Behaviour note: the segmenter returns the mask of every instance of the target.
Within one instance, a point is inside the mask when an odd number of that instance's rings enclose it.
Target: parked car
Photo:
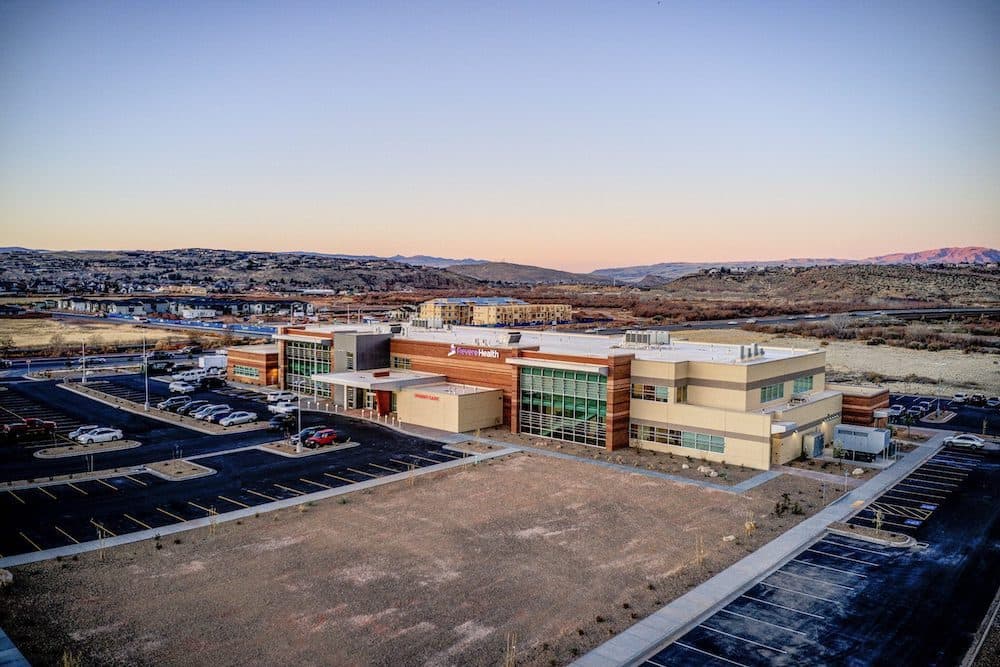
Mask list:
[[[85,425],[81,426],[67,434],[67,437],[72,440],[78,440],[80,436],[90,432],[99,428],[99,425]]]
[[[316,426],[304,428],[299,432],[292,435],[290,439],[292,444],[297,444],[300,442],[304,442],[320,431],[329,429],[329,427],[324,425]]]
[[[276,392],[271,392],[266,395],[267,402],[270,403],[297,401],[298,397],[294,392],[288,391],[274,391]]]
[[[986,406],[986,397],[982,394],[974,394],[969,397],[968,402],[970,405],[977,406]]]
[[[172,361],[164,360],[151,360],[144,363],[142,370],[150,375],[164,375],[172,373],[174,369],[174,364]]]
[[[294,414],[298,409],[297,403],[287,402],[283,402],[268,406],[269,411],[275,414]]]
[[[228,426],[255,422],[257,419],[257,413],[245,411],[239,411],[235,412],[232,412],[218,420],[218,423],[224,426]]]
[[[182,354],[196,354],[202,352],[202,347],[198,345],[192,345],[183,347],[178,351]]]
[[[11,368],[12,364],[11,360],[5,359],[0,359],[0,368]]]
[[[213,366],[206,369],[207,374],[210,376],[221,377],[227,375],[227,369],[223,366]]]
[[[203,389],[210,389],[219,388],[227,386],[225,380],[220,377],[207,376],[198,381],[198,386]]]
[[[173,393],[189,393],[195,391],[196,387],[190,383],[185,381],[174,381],[169,384],[169,391]]]
[[[283,432],[295,425],[296,419],[294,415],[288,414],[276,414],[268,421],[268,431],[274,431]]]
[[[735,321],[728,321],[727,324],[729,326],[734,326],[738,325],[738,322],[734,320]]]
[[[323,429],[308,437],[304,444],[316,447],[329,445],[346,441],[335,429]]]
[[[123,439],[123,433],[120,429],[103,427],[89,432],[81,436],[78,441],[83,444],[88,444],[100,442],[107,442]]]
[[[900,417],[905,411],[906,409],[903,405],[897,404],[891,406],[888,410],[888,415],[891,417]]]
[[[920,417],[924,415],[924,410],[918,406],[912,406],[906,410],[906,414],[916,417]]]
[[[162,410],[171,410],[181,406],[191,401],[191,396],[183,395],[169,398],[156,404],[156,408]]]
[[[952,402],[960,404],[966,403],[968,399],[968,395],[964,393],[955,393],[952,398]]]
[[[36,418],[26,418],[16,422],[10,423],[3,425],[3,433],[7,439],[22,439],[50,435],[55,433],[56,423],[52,421],[43,420]]]
[[[992,397],[987,399],[986,403],[987,407],[996,408],[1000,407],[1000,397]]]
[[[233,412],[232,408],[228,406],[219,406],[207,412],[202,418],[204,421],[211,422],[217,422],[221,419],[227,416]]]
[[[949,437],[944,440],[945,446],[950,446],[974,449],[981,449],[985,446],[986,442],[983,438],[973,434],[960,434],[958,435]]]
[[[168,359],[169,355],[165,351],[159,350],[155,350],[146,354],[146,360],[157,360]]]
[[[190,413],[210,404],[207,400],[193,400],[180,406],[176,409],[176,413],[180,415],[190,415]]]
[[[229,408],[229,406],[221,404],[208,404],[190,413],[189,415],[198,419],[203,419],[214,411],[224,408]]]

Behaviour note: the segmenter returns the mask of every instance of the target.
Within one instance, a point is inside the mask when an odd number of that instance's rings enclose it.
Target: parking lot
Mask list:
[[[88,481],[75,481],[0,492],[0,557],[72,544],[176,523],[435,465],[462,457],[439,443],[405,435],[368,422],[337,415],[303,412],[303,425],[327,424],[343,432],[359,446],[293,459],[252,447],[282,436],[264,431],[209,436],[117,409],[58,388],[54,382],[19,383],[0,392],[0,404],[8,409],[12,420],[27,414],[57,421],[61,434],[82,423],[83,415],[95,422],[123,427],[128,437],[138,437],[144,445],[134,449],[93,455],[93,464],[80,457],[40,461],[32,456],[33,446],[5,446],[0,457],[3,479],[34,479],[44,482],[46,476],[122,467],[171,459],[178,455],[217,471],[214,475],[183,481],[168,481],[147,472]],[[121,377],[101,387],[133,401],[136,397],[136,378]],[[229,398],[267,413],[264,404],[234,388],[229,396],[213,396],[218,403]]]
[[[891,394],[890,399],[890,405],[900,405],[908,409],[923,401],[931,401],[931,412],[915,420],[913,424],[922,428],[935,428],[970,432],[980,434],[984,432],[988,435],[1000,436],[1000,409],[981,406],[974,406],[967,403],[956,403],[949,398],[924,396],[909,394]],[[924,417],[931,415],[939,406],[942,411],[951,411],[956,413],[955,417],[945,423],[937,424],[925,421]],[[892,423],[899,424],[904,423],[901,418],[892,418]]]
[[[944,449],[852,519],[856,525],[872,525],[872,506],[880,507],[885,515],[884,528],[909,534],[917,540],[916,547],[891,547],[841,534],[827,533],[737,598],[644,662],[646,666],[709,665],[959,664],[1000,583],[1000,553],[994,548],[1000,535],[1000,465],[992,458]],[[929,497],[909,495],[926,492]]]

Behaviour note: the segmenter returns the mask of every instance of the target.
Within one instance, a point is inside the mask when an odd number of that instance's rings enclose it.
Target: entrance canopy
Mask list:
[[[446,376],[438,374],[406,370],[388,369],[374,369],[359,371],[348,371],[332,373],[315,374],[310,377],[314,381],[326,384],[337,385],[375,391],[397,391],[406,387],[435,384],[445,382]]]

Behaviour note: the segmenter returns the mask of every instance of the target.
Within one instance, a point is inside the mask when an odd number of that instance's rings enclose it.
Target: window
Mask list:
[[[260,374],[257,368],[240,365],[233,365],[233,374],[236,376],[258,379]]]
[[[390,359],[390,364],[391,368],[396,369],[407,370],[411,368],[411,358],[396,355],[392,355]]]
[[[793,385],[793,393],[797,393],[811,391],[813,388],[814,377],[811,375],[798,378],[795,379]]]
[[[782,383],[761,387],[760,392],[760,402],[765,403],[783,398],[784,394],[784,384]]]
[[[721,436],[640,424],[630,423],[630,438],[640,440],[716,453],[725,453],[725,438]]]
[[[631,384],[631,398],[661,402],[668,402],[669,392],[669,387],[660,385]]]
[[[520,432],[596,446],[604,446],[606,438],[606,412],[607,378],[597,373],[525,366],[520,369],[519,411],[518,416]]]
[[[355,370],[355,357],[354,353],[350,352],[345,352],[345,366],[346,370]]]
[[[285,385],[293,390],[320,396],[329,396],[329,384],[311,381],[311,375],[330,372],[330,350],[329,345],[318,342],[288,341],[285,345]]]

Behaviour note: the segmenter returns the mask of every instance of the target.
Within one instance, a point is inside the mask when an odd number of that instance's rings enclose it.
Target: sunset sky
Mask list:
[[[531,2],[0,2],[0,244],[53,249],[205,247],[389,255],[399,253],[494,259],[576,270],[657,262],[864,256],[953,245],[1000,245],[1000,2],[783,2],[559,1]]]

